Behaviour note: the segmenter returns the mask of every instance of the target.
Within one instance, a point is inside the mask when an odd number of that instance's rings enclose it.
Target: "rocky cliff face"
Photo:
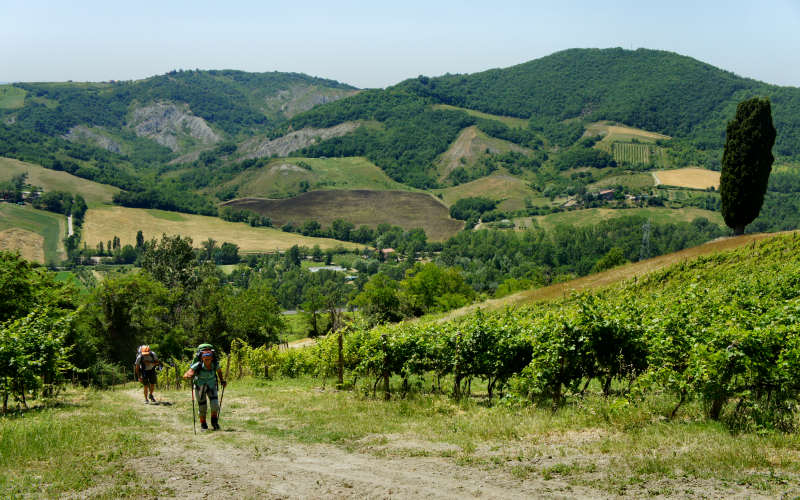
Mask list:
[[[345,135],[355,130],[361,124],[357,122],[346,122],[333,127],[320,129],[306,128],[291,132],[279,138],[272,140],[260,138],[255,138],[246,142],[239,147],[239,152],[244,154],[244,158],[260,158],[275,155],[282,157],[288,155],[293,152],[313,144],[318,140],[324,140]]]
[[[162,102],[139,108],[134,110],[130,124],[137,135],[151,139],[177,152],[180,148],[180,137],[184,136],[205,145],[218,143],[221,139],[202,118],[192,115],[188,106]]]
[[[98,132],[95,128],[90,128],[84,125],[78,125],[71,128],[68,134],[63,137],[71,142],[87,143],[117,154],[121,154],[121,146],[115,141]]]
[[[333,89],[321,87],[314,85],[306,85],[298,84],[284,90],[279,91],[274,95],[266,98],[266,105],[268,109],[274,112],[278,112],[289,118],[302,112],[310,109],[316,106],[341,99],[356,94],[358,90]]]

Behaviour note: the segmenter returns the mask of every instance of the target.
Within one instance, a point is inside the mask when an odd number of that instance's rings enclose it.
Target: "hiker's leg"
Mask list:
[[[198,411],[201,423],[205,423],[206,419],[207,407],[205,385],[195,386],[195,394],[198,404]]]
[[[207,391],[211,405],[211,420],[212,426],[215,430],[219,429],[218,418],[219,408],[218,394],[217,387],[212,388]]]
[[[148,381],[146,377],[146,372],[141,372],[141,373],[143,388],[144,398],[147,403],[148,400]]]

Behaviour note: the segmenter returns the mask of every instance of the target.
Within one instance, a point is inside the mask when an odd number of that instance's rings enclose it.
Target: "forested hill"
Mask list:
[[[780,87],[744,78],[688,57],[669,52],[644,49],[633,50],[615,49],[570,49],[508,68],[491,70],[467,75],[447,75],[429,78],[422,76],[398,84],[394,89],[429,97],[436,102],[502,115],[532,119],[533,124],[546,128],[548,120],[560,121],[579,118],[586,122],[610,120],[672,136],[691,138],[700,148],[715,149],[723,145],[726,122],[733,116],[737,102],[755,95],[769,96],[772,101],[774,121],[778,132],[776,153],[793,157],[800,153],[800,88]]]
[[[289,117],[317,105],[352,94],[357,89],[347,84],[297,73],[252,73],[230,70],[190,70],[173,72],[137,81],[119,81],[96,83],[17,83],[0,94],[0,118],[3,122],[50,135],[68,134],[76,125],[101,126],[114,132],[128,126],[140,135],[146,135],[139,126],[148,114],[136,111],[158,103],[172,105],[169,114],[183,113],[192,118],[199,117],[218,135],[230,137],[259,131],[279,125]],[[110,137],[118,141],[125,138]]]

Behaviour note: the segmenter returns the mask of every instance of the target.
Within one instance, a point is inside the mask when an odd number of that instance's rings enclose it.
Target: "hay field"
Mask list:
[[[65,172],[47,169],[42,166],[13,159],[0,157],[0,181],[8,181],[15,175],[26,172],[28,173],[28,183],[35,186],[40,186],[46,191],[54,191],[58,190],[81,194],[90,207],[111,203],[113,195],[121,190],[118,188],[84,179]]]
[[[29,261],[41,263],[45,263],[44,242],[44,237],[36,233],[26,230],[18,228],[12,228],[0,232],[0,251],[18,251],[23,258]]]
[[[225,206],[250,210],[270,217],[277,227],[290,222],[300,225],[311,220],[319,222],[324,228],[337,219],[343,219],[358,226],[365,225],[373,228],[382,223],[399,226],[405,229],[423,228],[431,241],[440,241],[448,238],[464,227],[462,222],[450,218],[448,208],[437,199],[425,193],[397,191],[346,190],[320,190],[308,192],[294,198],[280,199],[243,198],[224,203]]]
[[[437,104],[433,106],[434,109],[462,111],[472,116],[498,121],[512,128],[528,128],[529,122],[527,119],[499,115],[495,115],[474,110],[445,104]]]
[[[327,158],[292,158],[275,159],[264,167],[245,171],[226,184],[238,186],[238,197],[280,198],[299,193],[301,181],[306,180],[313,189],[362,189],[385,190],[414,190],[393,180],[378,167],[364,157]],[[298,166],[301,162],[311,167],[311,170]]]
[[[539,197],[538,193],[529,187],[527,182],[519,178],[500,171],[496,171],[490,175],[464,184],[440,190],[435,190],[436,193],[441,193],[443,201],[449,206],[460,199],[470,197],[483,197],[498,200],[502,200],[498,207],[502,210],[520,210],[525,208],[525,198],[532,199]],[[541,198],[540,202],[550,202],[545,198]]]
[[[312,247],[317,244],[323,249],[339,247],[350,248],[357,248],[362,246],[325,238],[312,238],[285,232],[273,228],[251,227],[244,223],[235,223],[212,217],[161,211],[114,206],[88,210],[86,215],[83,231],[83,241],[93,248],[100,241],[106,242],[116,236],[120,237],[122,245],[134,244],[137,231],[142,230],[145,239],[160,238],[162,234],[187,236],[192,238],[194,247],[199,247],[201,242],[211,238],[219,243],[230,242],[238,245],[242,253],[283,251],[295,245]]]
[[[658,207],[618,209],[595,208],[562,212],[540,216],[517,218],[513,220],[518,228],[523,229],[537,225],[545,229],[550,229],[560,224],[580,226],[585,225],[593,225],[605,220],[628,216],[641,216],[649,218],[655,223],[666,223],[689,222],[699,217],[705,217],[711,222],[724,227],[724,222],[719,212],[710,211],[692,207],[677,209]]]
[[[0,232],[0,245],[3,249],[12,250],[18,250],[25,255],[35,257],[35,261],[43,264],[52,263],[57,263],[67,258],[62,239],[66,236],[66,217],[53,213],[32,208],[28,205],[22,206],[6,203],[0,203]]]
[[[719,190],[720,173],[715,171],[699,168],[690,167],[681,169],[658,171],[653,173],[656,183],[671,186],[699,189],[706,189],[712,187]]]

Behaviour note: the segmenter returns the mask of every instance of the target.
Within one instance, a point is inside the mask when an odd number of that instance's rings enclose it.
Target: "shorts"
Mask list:
[[[142,378],[142,384],[156,384],[157,380],[156,369],[150,370],[142,370],[141,374]]]

